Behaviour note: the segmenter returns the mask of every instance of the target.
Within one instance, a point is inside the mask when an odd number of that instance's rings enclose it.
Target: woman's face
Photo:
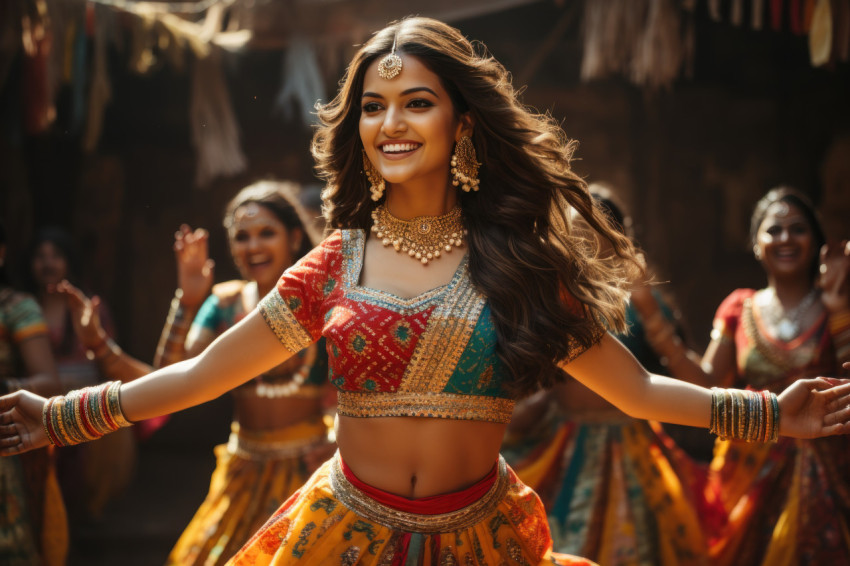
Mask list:
[[[33,277],[37,284],[43,289],[50,285],[56,285],[68,276],[68,266],[67,259],[59,248],[53,242],[45,241],[38,245],[33,256],[31,264]]]
[[[284,270],[292,264],[293,250],[300,246],[300,234],[298,230],[291,232],[285,226],[268,208],[256,203],[248,203],[237,208],[229,232],[230,249],[234,262],[243,278],[252,281],[256,281],[261,288],[272,288]]]
[[[757,232],[755,251],[767,273],[776,276],[792,276],[810,273],[812,264],[817,253],[814,234],[808,220],[799,208],[785,202],[778,202],[769,206]]]
[[[396,77],[389,80],[380,78],[377,70],[380,57],[369,66],[365,74],[359,128],[362,143],[369,159],[389,184],[403,184],[412,181],[438,183],[441,189],[449,184],[450,157],[455,143],[468,126],[468,118],[461,119],[457,116],[451,100],[437,75],[432,72],[415,56],[399,54],[403,62],[402,72]]]

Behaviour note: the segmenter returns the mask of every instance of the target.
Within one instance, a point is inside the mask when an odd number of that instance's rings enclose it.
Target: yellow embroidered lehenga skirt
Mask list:
[[[223,564],[256,532],[284,501],[304,483],[311,472],[303,462],[303,456],[313,448],[327,439],[328,425],[319,417],[278,430],[258,432],[240,430],[239,425],[234,422],[229,444],[216,446],[217,465],[212,477],[208,495],[181,536],[168,558],[167,564],[171,566],[210,566]]]
[[[252,566],[293,564],[339,566],[365,565],[386,566],[498,566],[504,564],[540,565],[555,564],[586,566],[593,563],[580,558],[553,554],[544,511],[537,495],[521,482],[501,458],[492,475],[492,484],[484,486],[484,494],[465,506],[437,514],[423,514],[407,509],[403,510],[381,503],[354,485],[344,471],[342,462],[338,454],[322,466],[299,491],[294,494],[230,562],[228,566]],[[468,496],[469,490],[418,500],[404,500],[415,509],[420,501],[438,499],[446,503]],[[388,498],[399,497],[380,492]],[[369,488],[373,494],[380,490]]]
[[[706,471],[690,460],[655,423],[635,420],[622,415],[617,418],[601,413],[595,418],[569,421],[561,416],[550,416],[534,434],[521,439],[507,439],[505,453],[521,480],[538,492],[546,508],[555,551],[585,555],[605,566],[649,565],[658,566],[694,566],[708,564],[708,542],[705,533],[705,521],[720,521],[718,506],[709,504],[703,493],[706,482]]]

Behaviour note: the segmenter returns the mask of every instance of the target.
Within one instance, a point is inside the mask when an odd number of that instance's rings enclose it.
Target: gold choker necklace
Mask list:
[[[392,246],[398,253],[405,253],[425,264],[432,260],[440,257],[443,252],[449,252],[456,247],[462,247],[464,238],[467,233],[463,226],[461,209],[457,206],[442,216],[420,216],[408,221],[402,220],[389,213],[384,205],[380,205],[372,212],[373,224],[371,229],[382,242],[383,246]]]

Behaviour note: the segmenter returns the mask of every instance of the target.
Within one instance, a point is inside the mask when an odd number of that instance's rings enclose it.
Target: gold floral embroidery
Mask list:
[[[515,402],[511,399],[492,397],[445,393],[415,392],[395,392],[387,393],[338,391],[337,410],[340,415],[354,417],[410,416],[486,421],[500,423],[509,423]]]

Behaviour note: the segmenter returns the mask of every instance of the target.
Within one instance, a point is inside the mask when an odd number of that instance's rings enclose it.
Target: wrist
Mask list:
[[[88,349],[86,355],[89,360],[98,361],[102,361],[112,356],[120,355],[122,351],[121,349],[114,341],[111,337],[105,336],[95,347]]]
[[[173,303],[184,312],[194,312],[200,309],[200,302],[193,301],[187,298],[182,288],[178,287],[175,292]]]

